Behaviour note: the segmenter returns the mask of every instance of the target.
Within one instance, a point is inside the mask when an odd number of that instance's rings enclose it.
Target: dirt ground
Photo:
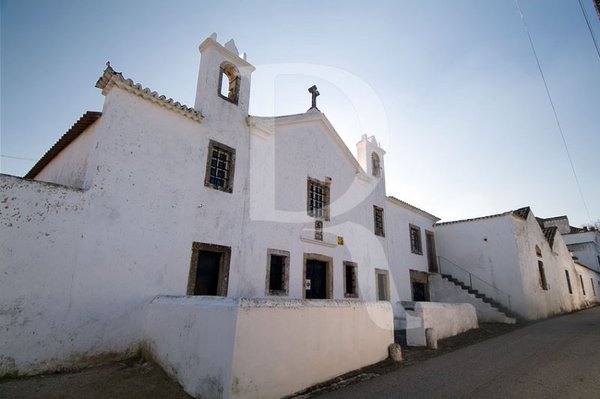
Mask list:
[[[159,366],[141,358],[138,358],[74,372],[42,375],[31,377],[11,378],[0,380],[0,398],[45,399],[154,399],[186,399],[190,398],[177,383],[165,374]],[[388,360],[350,373],[310,388],[294,396],[296,398],[307,398],[357,382],[372,378],[399,368],[407,367],[417,362],[452,351],[513,330],[523,325],[487,324],[481,323],[480,328],[440,341],[437,350],[402,346],[403,363],[395,363]],[[403,345],[403,337],[397,334],[396,341]]]

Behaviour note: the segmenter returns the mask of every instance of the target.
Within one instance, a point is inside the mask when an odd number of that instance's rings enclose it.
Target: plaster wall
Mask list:
[[[587,307],[596,303],[600,302],[600,275],[599,273],[584,266],[578,263],[575,263],[575,271],[574,282],[572,276],[572,282],[574,290],[578,292],[580,305],[582,307]],[[583,288],[582,284],[583,281]]]
[[[513,227],[519,253],[519,266],[523,281],[523,287],[525,294],[524,303],[517,309],[520,314],[529,319],[537,319],[547,317],[551,315],[571,311],[577,309],[582,305],[579,291],[574,290],[573,294],[569,294],[564,270],[568,270],[572,279],[575,274],[574,264],[570,254],[559,232],[554,237],[553,245],[551,248],[534,216],[530,214],[526,221],[515,217]],[[543,264],[544,272],[547,284],[547,290],[542,287],[538,264],[541,260]],[[536,252],[536,245],[541,251],[541,257]]]
[[[146,309],[145,334],[149,350],[161,365],[180,382],[186,391],[195,397],[252,398],[279,398],[349,371],[383,360],[387,357],[387,347],[394,341],[391,305],[386,302],[368,303],[342,300],[334,301],[315,301],[217,298],[205,297],[156,297]]]
[[[442,278],[440,274],[433,274],[429,276],[430,292],[431,296],[430,298],[432,302],[453,303],[468,303],[474,306],[476,310],[477,318],[479,322],[489,322],[513,324],[516,320],[507,316],[492,306],[488,303],[484,302],[479,298],[451,282]]]
[[[94,149],[97,144],[96,127],[96,122],[89,127],[73,141],[69,145],[69,149],[61,151],[57,156],[53,158],[45,168],[36,176],[35,180],[53,183],[75,188],[89,189],[96,165],[96,153]]]
[[[414,311],[407,311],[408,326],[406,331],[407,345],[412,346],[427,346],[426,333],[426,329],[432,329],[433,339],[438,340],[456,335],[474,328],[478,328],[477,314],[474,306],[468,303],[458,304],[439,303],[429,302],[416,302]]]
[[[441,273],[447,273],[467,284],[472,281],[474,288],[517,312],[525,307],[522,277],[519,271],[519,262],[517,246],[512,225],[512,215],[503,215],[472,221],[434,225],[435,230]],[[472,273],[471,279],[467,273]]]

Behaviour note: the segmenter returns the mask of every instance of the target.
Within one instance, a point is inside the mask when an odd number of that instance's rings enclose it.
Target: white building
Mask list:
[[[440,256],[440,270],[442,275],[449,275],[452,280],[469,287],[490,298],[525,319],[537,319],[582,308],[599,300],[597,287],[600,275],[592,270],[574,262],[562,236],[556,226],[544,227],[543,222],[535,218],[529,207],[516,210],[479,218],[441,223],[435,225],[438,252]],[[439,294],[435,300],[453,302],[453,298]]]
[[[571,226],[566,215],[556,217],[540,219],[544,226],[548,227],[552,226],[556,226],[558,230],[561,234],[567,246],[580,263],[596,271],[600,272],[600,232],[586,227],[580,228]]]
[[[187,107],[136,84],[108,66],[96,84],[106,98],[102,112],[87,112],[45,155],[24,178],[1,175],[0,301],[7,310],[0,319],[0,374],[28,374],[57,369],[135,351],[143,343],[192,395],[249,395],[251,382],[264,381],[264,397],[283,395],[384,358],[393,333],[390,301],[399,327],[405,315],[399,301],[423,299],[427,292],[426,272],[436,270],[434,216],[385,194],[385,152],[372,137],[362,136],[354,158],[324,114],[314,106],[304,113],[277,117],[248,117],[251,75],[255,68],[240,56],[232,40],[222,47],[213,35],[200,45],[201,61],[194,108]],[[269,365],[263,368],[249,365],[247,359],[264,344],[276,347],[281,340],[288,362],[302,362],[306,353],[324,357],[322,370],[278,377],[287,382],[283,392]],[[305,349],[332,344],[338,352],[309,351]],[[293,300],[330,299],[325,305]],[[278,322],[286,325],[290,333],[280,336]],[[211,359],[204,370],[197,371],[197,363]],[[260,319],[265,308],[273,318]],[[264,374],[243,377],[250,370]],[[288,316],[302,312],[303,320]]]

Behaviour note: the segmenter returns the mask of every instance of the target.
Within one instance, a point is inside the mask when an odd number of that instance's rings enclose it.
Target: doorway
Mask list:
[[[430,273],[438,273],[437,257],[435,245],[434,233],[430,231],[425,231],[426,239],[428,268]]]
[[[304,293],[304,297],[307,299],[328,299],[332,298],[332,280],[331,269],[332,259],[321,255],[311,254],[309,255],[305,254]]]
[[[410,270],[410,278],[412,294],[412,300],[416,302],[417,301],[429,301],[428,273],[414,270]]]
[[[188,281],[187,295],[227,296],[230,253],[230,247],[194,242],[192,250],[192,256]]]

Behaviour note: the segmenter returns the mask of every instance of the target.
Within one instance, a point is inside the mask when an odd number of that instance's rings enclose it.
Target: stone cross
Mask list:
[[[311,93],[312,97],[312,104],[310,109],[308,110],[313,109],[318,110],[317,106],[316,105],[316,97],[320,95],[319,90],[318,92],[317,87],[318,86],[314,85],[308,89],[308,92]]]

